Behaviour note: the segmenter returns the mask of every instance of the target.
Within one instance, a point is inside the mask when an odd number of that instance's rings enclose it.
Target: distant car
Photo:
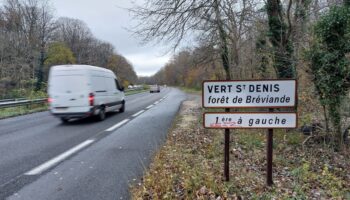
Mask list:
[[[158,85],[151,85],[150,88],[150,93],[157,92],[159,93],[160,91],[160,86]]]
[[[134,88],[131,84],[130,86],[129,84],[128,89],[130,89]]]
[[[116,75],[110,70],[98,67],[86,65],[60,65],[51,67],[49,75],[48,88],[50,111],[52,114],[60,118],[64,123],[73,118],[82,118],[92,116],[97,116],[100,121],[105,120],[105,113],[112,111],[119,110],[119,112],[124,112],[125,108],[125,102],[124,89],[119,82]]]

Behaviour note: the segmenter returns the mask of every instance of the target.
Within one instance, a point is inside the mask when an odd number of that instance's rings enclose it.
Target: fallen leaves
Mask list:
[[[141,186],[134,185],[131,191],[133,199],[194,199],[217,200],[240,199],[346,199],[350,194],[350,152],[337,153],[321,144],[316,144],[303,148],[301,144],[304,138],[299,133],[293,132],[276,131],[274,139],[274,160],[273,171],[274,187],[267,187],[265,183],[266,166],[265,131],[239,130],[231,134],[230,163],[230,170],[231,182],[223,182],[223,135],[221,130],[204,130],[200,121],[201,111],[199,98],[184,102],[177,119],[168,135],[167,142],[155,156],[149,169],[145,174]]]

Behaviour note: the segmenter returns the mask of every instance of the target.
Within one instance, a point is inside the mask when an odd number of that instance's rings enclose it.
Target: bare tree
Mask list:
[[[76,19],[75,19],[63,17],[57,20],[57,27],[58,27],[55,33],[55,37],[60,41],[65,43],[73,52],[75,57],[76,57],[77,63],[86,64],[88,64],[83,62],[85,61],[86,63],[86,51],[88,50],[93,38],[91,31],[83,21]]]
[[[117,54],[113,54],[109,59],[108,63],[106,67],[111,70],[117,73],[119,78],[122,80],[124,86],[127,86],[132,83],[133,84],[135,84],[137,81],[137,76],[132,66],[125,57],[122,56]]]
[[[2,17],[0,27],[1,33],[1,37],[4,41],[1,46],[1,50],[2,63],[7,62],[6,64],[8,69],[13,69],[18,72],[6,77],[12,77],[11,79],[21,86],[24,81],[37,77],[37,86],[39,87],[42,81],[42,77],[43,57],[47,42],[48,42],[53,29],[53,20],[51,8],[45,0],[25,0],[21,1],[17,0],[6,0],[0,12]],[[40,52],[44,52],[41,55]]]
[[[84,57],[86,60],[86,64],[89,64],[99,66],[106,67],[111,56],[113,56],[115,50],[113,46],[109,43],[100,41],[96,39],[92,39],[91,41]]]
[[[75,63],[75,57],[78,64],[89,64],[103,67],[107,67],[108,63],[112,56],[116,54],[112,44],[96,39],[92,34],[90,30],[84,22],[80,20],[68,18],[61,18],[55,21],[51,7],[48,0],[4,0],[0,7],[0,95],[4,96],[14,89],[32,89],[35,85],[37,89],[41,89],[42,83],[46,81],[46,76],[50,66],[56,62],[45,62],[51,55],[48,54],[48,49],[56,44],[62,44],[54,50],[59,53],[66,54],[65,58],[58,55],[54,59],[59,60],[59,64],[64,64],[67,59]],[[124,57],[125,62],[121,62],[121,66],[117,69],[121,72],[120,76],[125,78],[127,82],[136,82],[137,76],[130,63],[129,64]]]
[[[154,0],[147,0],[143,6],[135,6],[131,11],[140,22],[136,29],[135,33],[142,38],[144,42],[157,41],[173,42],[173,48],[177,48],[183,40],[194,37],[202,43],[215,47],[217,53],[221,59],[223,68],[226,72],[226,78],[231,80],[232,72],[236,74],[236,69],[239,64],[240,47],[244,41],[249,38],[244,36],[247,34],[249,24],[248,21],[252,19],[252,14],[256,6],[253,0],[236,1],[232,0],[216,0],[212,1],[206,0],[193,0],[189,1],[181,0],[170,1]]]
[[[44,63],[46,58],[47,46],[48,42],[52,39],[53,33],[56,28],[56,26],[54,23],[52,12],[47,2],[44,2],[40,5],[39,10],[38,31],[37,35],[39,42],[40,55],[38,68],[37,75],[37,79],[36,90],[40,90],[43,80],[43,73]],[[33,1],[36,2],[35,0]]]

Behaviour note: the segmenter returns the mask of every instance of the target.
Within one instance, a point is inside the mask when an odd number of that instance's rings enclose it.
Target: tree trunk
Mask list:
[[[45,57],[45,48],[44,50],[45,45],[43,44],[42,43],[40,52],[39,65],[37,71],[37,79],[36,86],[35,90],[38,91],[41,89],[43,80],[43,72]]]
[[[229,61],[229,56],[227,39],[227,35],[223,27],[221,18],[220,13],[218,1],[219,0],[215,0],[215,4],[214,9],[215,9],[217,25],[219,34],[220,42],[220,48],[221,46],[220,53],[223,65],[226,75],[226,80],[230,80],[231,78],[231,76],[229,66],[230,66]]]
[[[216,15],[217,25],[219,33],[220,42],[221,50],[220,48],[220,53],[223,65],[223,67],[226,73],[226,80],[231,80],[230,68],[228,67],[230,66],[229,59],[229,54],[227,40],[227,35],[223,27],[219,8],[218,0],[215,0],[215,4],[214,7]],[[230,134],[230,129],[225,129],[225,145],[224,150],[225,154],[224,159],[224,171],[225,181],[229,181],[229,164]],[[225,112],[230,112],[230,108],[225,108]]]
[[[290,41],[291,26],[286,24],[283,19],[284,13],[282,12],[282,8],[280,0],[267,0],[267,9],[270,37],[269,35],[274,51],[274,66],[277,72],[277,78],[295,78],[295,70],[294,65],[292,61],[293,49],[292,45]]]
[[[350,5],[350,0],[344,0],[344,5],[349,7]]]
[[[325,105],[321,106],[323,107],[324,119],[325,119],[326,133],[329,134],[329,120],[327,114],[327,110]]]

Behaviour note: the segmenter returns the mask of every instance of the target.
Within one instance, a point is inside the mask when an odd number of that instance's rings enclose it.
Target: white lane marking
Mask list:
[[[143,113],[144,112],[146,111],[144,110],[142,110],[132,115],[134,117],[135,117]]]
[[[129,119],[124,119],[124,120],[107,129],[104,131],[112,131],[121,126],[129,121]]]
[[[73,154],[77,152],[87,146],[94,142],[96,140],[90,139],[83,142],[76,146],[61,154],[44,163],[25,173],[25,175],[36,175],[40,174],[50,168],[54,166],[60,162],[64,160]]]
[[[148,109],[149,109],[153,107],[155,105],[149,105],[149,106],[145,108]]]
[[[155,105],[159,103],[159,101],[157,101],[153,104]]]

